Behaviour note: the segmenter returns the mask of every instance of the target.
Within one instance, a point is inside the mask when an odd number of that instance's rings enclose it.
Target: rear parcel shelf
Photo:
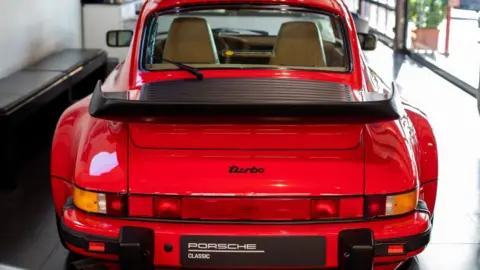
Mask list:
[[[92,117],[125,122],[198,123],[236,123],[240,122],[251,123],[279,122],[308,123],[333,123],[337,124],[350,123],[371,123],[396,120],[400,117],[398,94],[393,85],[391,94],[368,93],[368,101],[361,102],[353,100],[353,93],[349,86],[337,83],[308,80],[259,78],[214,78],[201,81],[191,80],[180,80],[157,82],[144,85],[140,91],[140,98],[136,100],[128,100],[127,91],[117,92],[103,92],[101,88],[101,81],[97,83],[89,105],[89,112]]]

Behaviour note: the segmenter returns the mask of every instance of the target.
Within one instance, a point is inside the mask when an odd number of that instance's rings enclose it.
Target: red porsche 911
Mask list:
[[[147,0],[141,9],[135,31],[118,30],[107,33],[106,42],[113,47],[130,47],[126,57],[103,82],[99,82],[91,95],[69,107],[60,118],[54,137],[51,161],[51,181],[60,240],[72,253],[109,262],[126,269],[396,269],[423,250],[429,243],[437,190],[437,147],[432,129],[424,113],[401,98],[394,83],[386,83],[371,69],[365,59],[363,51],[376,49],[376,36],[357,32],[352,16],[343,1],[297,0],[222,1],[210,0]]]

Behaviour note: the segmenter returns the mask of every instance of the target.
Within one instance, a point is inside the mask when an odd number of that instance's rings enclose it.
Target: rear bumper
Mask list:
[[[419,204],[418,210],[407,215],[395,218],[382,220],[344,223],[288,225],[257,225],[177,223],[168,223],[115,219],[90,215],[70,206],[65,207],[59,226],[59,230],[68,247],[77,253],[102,259],[117,260],[123,265],[136,265],[142,264],[148,267],[177,268],[182,266],[180,259],[180,235],[257,236],[325,236],[326,242],[326,251],[324,268],[343,269],[372,269],[372,265],[381,265],[400,262],[421,252],[430,241],[431,217],[422,204]],[[90,242],[104,243],[104,250],[100,252],[89,250]],[[403,245],[403,252],[393,254],[389,253],[388,247],[393,245]]]

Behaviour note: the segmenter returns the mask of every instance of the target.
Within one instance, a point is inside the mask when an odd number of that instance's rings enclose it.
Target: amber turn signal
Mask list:
[[[92,213],[105,214],[115,216],[123,216],[125,211],[126,206],[124,202],[124,197],[120,195],[112,194],[99,193],[92,191],[88,191],[75,187],[74,189],[73,198],[75,206],[80,209],[84,211]]]
[[[400,215],[411,212],[416,208],[418,201],[418,189],[416,189],[408,192],[392,195],[380,195],[368,196],[366,202],[366,217],[372,217],[391,216]]]

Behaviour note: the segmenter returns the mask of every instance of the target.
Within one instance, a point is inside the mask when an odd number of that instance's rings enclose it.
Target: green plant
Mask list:
[[[410,0],[409,15],[409,20],[415,24],[417,28],[437,28],[443,21],[446,17],[447,4],[446,0]]]

